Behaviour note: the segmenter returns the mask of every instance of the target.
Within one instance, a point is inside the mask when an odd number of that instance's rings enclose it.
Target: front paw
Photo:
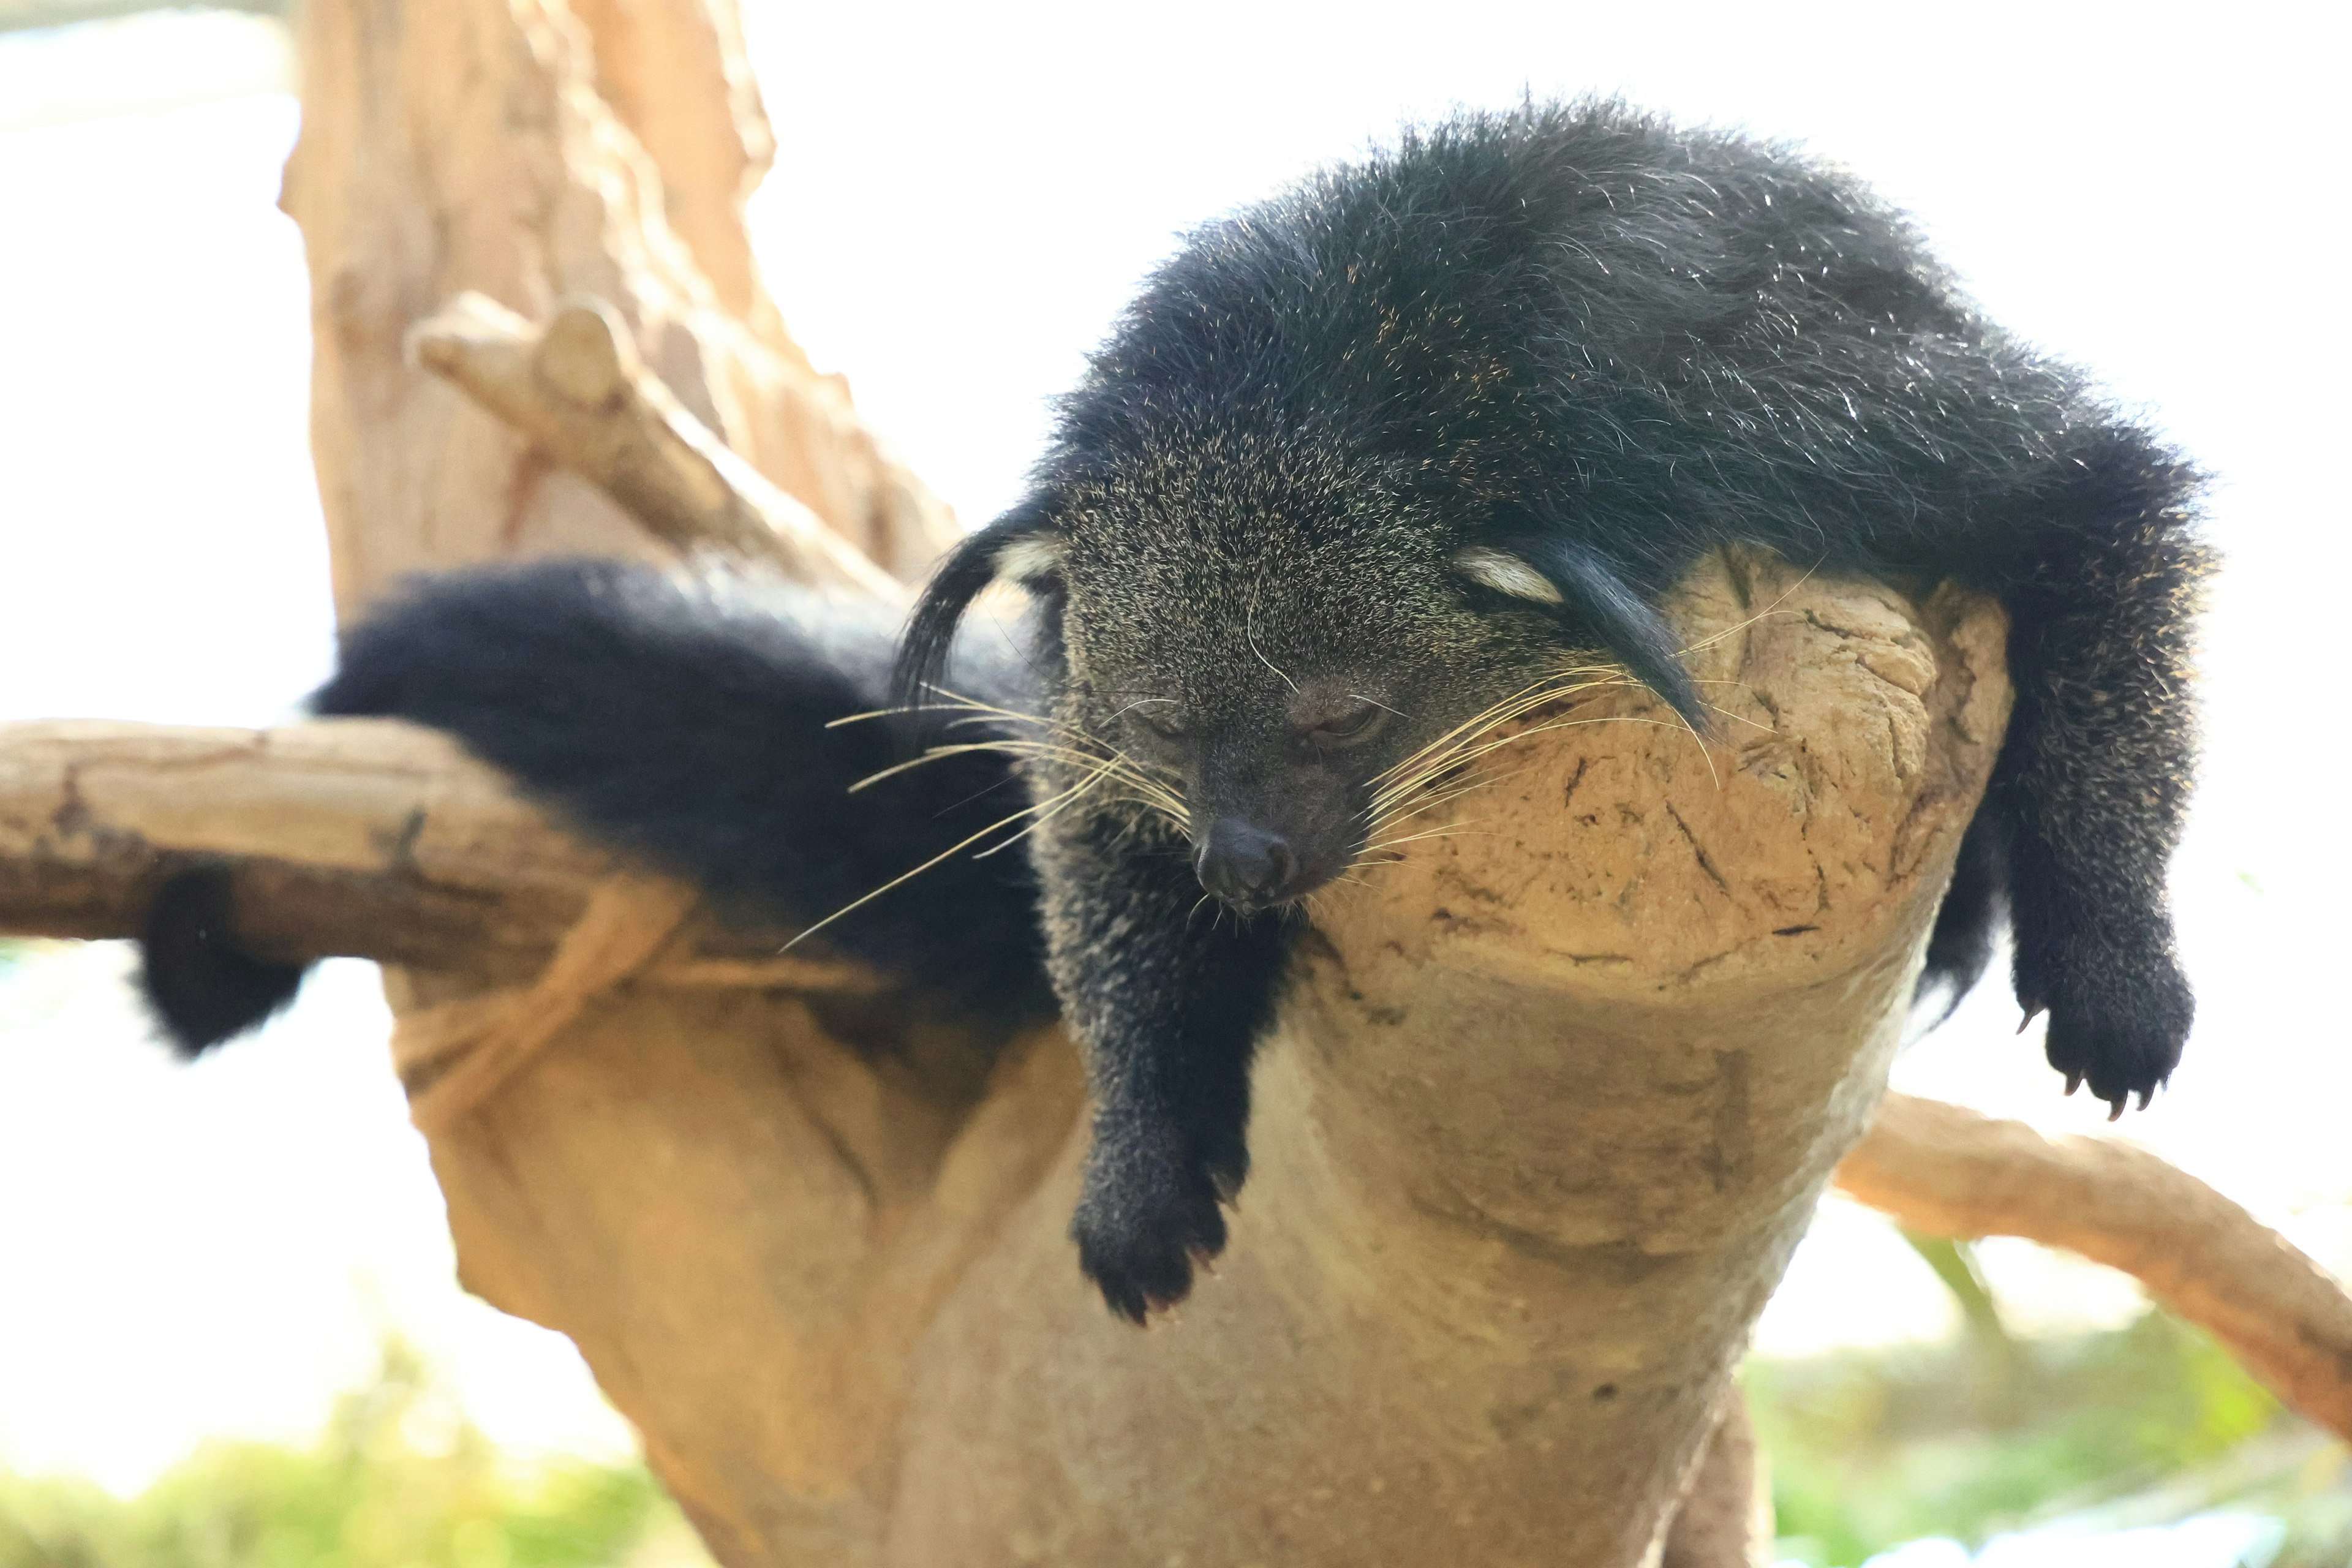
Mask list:
[[[1176,1157],[1117,1163],[1100,1156],[1090,1166],[1072,1228],[1083,1271],[1097,1285],[1111,1310],[1140,1326],[1151,1312],[1172,1306],[1190,1293],[1194,1268],[1213,1258],[1226,1244],[1226,1226],[1219,1207],[1218,1184],[1207,1170]]]
[[[2095,1097],[2107,1103],[2116,1118],[2135,1095],[2143,1110],[2178,1065],[2194,1016],[2194,997],[2169,949],[2150,944],[2122,950],[2111,946],[2095,956],[2032,965],[2021,961],[2018,991],[2028,1018],[2045,1007],[2050,1015],[2045,1047],[2050,1064],[2066,1077],[2068,1094],[2086,1082]]]

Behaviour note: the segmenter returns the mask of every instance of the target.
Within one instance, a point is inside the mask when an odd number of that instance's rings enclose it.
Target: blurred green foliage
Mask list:
[[[121,1500],[84,1479],[0,1478],[0,1568],[603,1568],[634,1563],[642,1548],[659,1543],[664,1563],[705,1563],[646,1470],[570,1460],[521,1472],[501,1460],[486,1439],[430,1382],[414,1352],[394,1341],[373,1384],[341,1397],[321,1438],[306,1449],[257,1442],[207,1443],[135,1498]]]
[[[1974,1543],[2004,1530],[2145,1492],[2168,1479],[2214,1464],[2263,1436],[2299,1426],[2208,1337],[2153,1310],[2122,1330],[2057,1340],[2024,1340],[2009,1334],[1965,1245],[1914,1240],[1962,1305],[1965,1331],[1949,1342],[1841,1352],[1800,1361],[1750,1360],[1744,1377],[1760,1441],[1769,1458],[1783,1557],[1825,1568],[1854,1568],[1874,1552],[1917,1537],[1942,1536]],[[2170,1517],[2236,1500],[2205,1496]]]

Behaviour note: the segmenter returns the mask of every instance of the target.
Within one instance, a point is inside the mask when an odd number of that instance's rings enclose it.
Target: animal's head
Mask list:
[[[1496,724],[1625,668],[1690,716],[1697,710],[1668,627],[1607,565],[1537,517],[1465,518],[1412,490],[1411,478],[1303,433],[1217,424],[1167,429],[1147,450],[1042,490],[1026,505],[965,542],[935,575],[917,610],[901,658],[902,690],[919,702],[971,600],[993,581],[1010,580],[1032,591],[1054,622],[1069,676],[1052,737],[1083,775],[1092,766],[1181,823],[1204,889],[1244,912],[1291,902],[1332,881],[1364,854],[1416,829],[1401,821]]]

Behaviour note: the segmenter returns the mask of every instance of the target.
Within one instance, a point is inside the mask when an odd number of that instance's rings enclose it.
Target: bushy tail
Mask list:
[[[141,988],[151,1010],[169,1038],[184,1055],[193,1056],[262,1024],[293,999],[304,976],[306,966],[261,959],[243,950],[233,934],[233,883],[226,868],[206,865],[168,878],[151,902],[142,926]]]
[[[692,580],[616,562],[569,560],[475,571],[422,581],[344,633],[339,673],[313,700],[319,714],[395,716],[448,731],[583,833],[699,884],[721,910],[790,936],[826,918],[1028,803],[1004,758],[983,751],[939,759],[850,795],[850,786],[903,759],[889,721],[833,722],[888,706],[894,629],[878,616],[785,588],[728,578]],[[1014,852],[981,860],[957,854],[824,929],[827,945],[903,979],[913,994],[1011,1022],[1051,1013],[1028,862]],[[958,668],[956,679],[1009,709],[1024,706],[1017,660]],[[176,1017],[172,979],[154,962],[151,947],[150,985],[166,1021]]]

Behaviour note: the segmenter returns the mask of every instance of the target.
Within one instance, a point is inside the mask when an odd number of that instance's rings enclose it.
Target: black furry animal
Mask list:
[[[640,571],[572,563],[432,583],[352,634],[321,711],[397,713],[447,728],[585,823],[782,920],[818,920],[1002,815],[1026,826],[1036,895],[1002,858],[946,863],[826,929],[842,945],[932,982],[1046,1005],[1034,982],[1039,926],[1053,994],[1087,1048],[1097,1121],[1075,1232],[1084,1268],[1129,1318],[1178,1300],[1225,1237],[1220,1205],[1245,1179],[1249,1063],[1298,927],[1280,913],[1354,864],[1497,716],[1567,690],[1596,657],[1631,672],[1696,727],[1707,721],[1654,603],[1701,554],[1736,542],[1769,547],[1801,565],[1965,583],[1997,595],[2011,615],[2015,717],[1931,942],[1926,984],[1963,990],[1984,967],[2005,906],[2026,1014],[2048,1012],[2051,1062],[2118,1110],[2170,1074],[2192,1017],[2164,898],[2192,766],[2189,625],[2209,557],[2190,531],[2194,473],[2058,367],[1979,321],[1900,220],[1843,177],[1775,148],[1592,103],[1458,118],[1199,232],[1150,281],[1069,397],[1026,500],[955,550],[930,582],[899,649],[895,692],[975,746],[891,781],[908,792],[895,809],[841,791],[887,761],[879,731],[823,722],[882,701],[878,632],[750,609]],[[949,650],[974,597],[1000,579],[1025,586],[1036,605],[1027,663],[949,671]]]

